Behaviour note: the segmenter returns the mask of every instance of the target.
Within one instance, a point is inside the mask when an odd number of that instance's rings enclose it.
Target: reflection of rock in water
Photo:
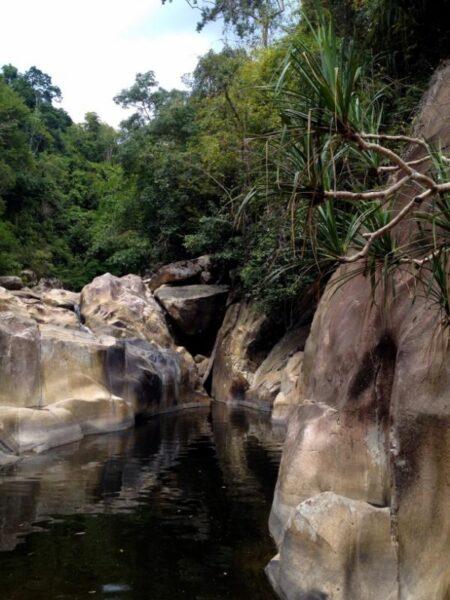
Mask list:
[[[262,491],[269,489],[269,502],[273,494],[272,477],[267,477],[267,471],[263,475],[258,470],[259,461],[252,460],[256,454],[263,454],[266,459],[265,463],[274,465],[273,476],[276,477],[278,465],[280,447],[283,441],[285,430],[283,426],[272,425],[268,427],[268,418],[266,414],[249,409],[245,410],[237,410],[224,403],[215,403],[212,408],[214,440],[224,478],[232,490],[238,488],[238,494],[250,493],[250,499],[254,497],[255,486]]]
[[[20,538],[34,529],[33,524],[49,520],[51,516],[81,514],[131,513],[148,500],[163,516],[167,503],[179,502],[181,507],[186,488],[196,499],[196,507],[190,507],[191,523],[196,526],[200,537],[209,535],[211,523],[221,517],[216,511],[226,510],[214,500],[217,486],[246,504],[270,501],[276,476],[283,430],[271,424],[268,417],[257,412],[231,408],[222,404],[214,404],[211,415],[207,409],[199,409],[153,419],[135,429],[105,436],[97,436],[39,455],[26,457],[18,463],[5,467],[0,473],[0,550],[11,550],[16,546]],[[196,454],[201,455],[202,471],[194,468]]]

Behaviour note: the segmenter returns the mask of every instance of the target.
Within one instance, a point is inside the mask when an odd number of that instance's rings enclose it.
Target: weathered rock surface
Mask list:
[[[293,408],[301,403],[304,393],[302,385],[303,381],[302,377],[303,351],[298,351],[291,355],[282,371],[279,390],[273,402],[272,415],[272,420],[283,422],[287,421]]]
[[[297,383],[300,378],[302,362],[303,351],[310,327],[304,326],[289,331],[278,341],[255,372],[246,395],[246,400],[260,408],[271,410],[277,398],[279,406],[277,414],[277,418],[281,419],[286,417],[288,412],[287,406],[300,402],[300,396],[296,397]],[[281,405],[283,401],[286,408],[284,415]],[[283,392],[281,391],[283,383]]]
[[[450,359],[447,328],[443,327],[437,306],[428,301],[424,290],[418,290],[414,300],[411,294],[415,278],[405,270],[395,275],[395,297],[388,289],[384,299],[380,287],[374,299],[369,280],[357,274],[342,285],[336,283],[351,266],[341,268],[331,281],[319,305],[305,349],[303,362],[302,403],[291,416],[270,519],[271,530],[278,544],[279,554],[269,568],[271,581],[281,597],[290,600],[301,598],[346,599],[447,600],[450,596],[450,503],[447,498],[450,482]],[[445,145],[450,142],[448,111],[450,95],[450,64],[436,76],[419,120],[423,135]]]
[[[62,281],[54,277],[44,277],[39,280],[37,285],[32,288],[37,292],[41,292],[48,291],[54,289],[63,289],[63,285]]]
[[[233,401],[243,401],[254,374],[270,350],[271,344],[267,342],[268,334],[271,330],[271,326],[267,318],[258,312],[250,302],[233,303],[227,309],[223,323],[218,334],[212,357],[213,361],[212,376],[212,394],[215,399],[226,402]]]
[[[7,310],[0,312],[0,405],[10,405],[22,407],[31,406],[40,400],[40,352],[38,327],[34,320],[25,316],[25,310],[22,314]],[[16,303],[13,296],[8,307],[10,308]],[[4,289],[2,296],[6,296]]]
[[[172,346],[173,342],[170,334],[161,308],[146,288],[141,278],[134,275],[129,275],[119,278],[108,273],[96,278],[82,290],[80,304],[81,316],[87,326],[95,332],[108,334],[118,338],[125,338],[134,337],[142,339],[151,340],[164,346]]]
[[[20,277],[16,276],[0,276],[0,286],[8,290],[18,290],[22,289],[23,285],[22,279]]]
[[[325,491],[298,505],[287,528],[280,553],[268,564],[267,575],[280,597],[290,600],[302,598],[314,600],[397,600],[396,561],[394,545],[391,539],[389,510],[372,506],[364,502],[357,501]]]
[[[0,444],[2,461],[6,452],[19,453],[31,450],[39,451],[76,440],[87,434],[117,430],[131,425],[136,415],[149,415],[185,407],[208,404],[209,400],[202,386],[194,360],[184,348],[176,346],[171,338],[161,309],[138,277],[132,276],[117,278],[108,275],[96,279],[81,294],[85,316],[93,330],[82,324],[77,316],[79,295],[63,290],[31,290],[9,291],[0,287]]]
[[[212,278],[211,273],[211,258],[208,256],[202,256],[195,259],[179,261],[163,266],[146,281],[146,283],[151,291],[154,291],[161,286],[165,284],[210,283]]]
[[[155,290],[155,296],[182,332],[189,336],[198,336],[209,333],[212,329],[216,333],[223,318],[228,291],[228,286],[209,285],[170,286],[165,285]]]
[[[212,392],[213,397],[220,401],[229,402],[235,401],[270,412],[277,397],[279,406],[275,418],[282,420],[286,418],[290,406],[300,401],[300,394],[298,383],[301,373],[302,353],[309,330],[309,326],[299,327],[284,334],[281,328],[273,325],[266,316],[257,311],[250,302],[234,303],[228,309],[222,326],[219,332],[213,357]]]

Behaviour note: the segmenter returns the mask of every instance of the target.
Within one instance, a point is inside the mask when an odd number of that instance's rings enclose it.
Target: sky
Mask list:
[[[76,122],[81,121],[87,111],[97,112],[101,119],[115,126],[126,117],[126,112],[115,104],[112,99],[120,90],[131,85],[137,72],[154,71],[161,86],[166,88],[183,87],[181,77],[195,68],[198,57],[212,48],[219,49],[221,45],[221,27],[217,24],[210,25],[199,34],[195,28],[199,13],[187,6],[186,0],[176,0],[163,6],[160,0],[0,0],[0,65],[11,63],[23,71],[34,65],[51,76],[54,83],[61,88],[63,96],[62,106]]]

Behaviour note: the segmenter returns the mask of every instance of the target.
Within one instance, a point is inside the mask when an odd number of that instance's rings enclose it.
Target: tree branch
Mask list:
[[[406,204],[403,208],[388,224],[373,232],[363,234],[363,237],[367,238],[367,242],[361,251],[351,256],[338,257],[340,262],[349,263],[353,263],[366,257],[373,242],[380,237],[392,229],[417,205],[423,202],[428,197],[433,194],[432,190],[427,190],[419,195],[414,197],[411,201]]]
[[[344,199],[349,200],[375,200],[377,199],[386,200],[411,180],[411,176],[408,175],[398,180],[384,190],[377,190],[365,192],[336,191],[330,190],[324,192],[324,196],[328,198]]]

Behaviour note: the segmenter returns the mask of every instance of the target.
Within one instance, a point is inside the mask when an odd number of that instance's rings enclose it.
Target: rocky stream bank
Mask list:
[[[41,285],[27,287],[15,277],[0,279],[0,395],[0,464],[14,461],[25,452],[43,450],[83,438],[87,434],[120,430],[132,426],[136,418],[197,406],[209,406],[211,396],[221,402],[240,404],[272,413],[272,419],[287,422],[287,432],[269,525],[279,551],[267,567],[268,576],[279,597],[289,600],[450,600],[450,379],[448,329],[440,322],[438,308],[417,288],[414,274],[406,269],[397,272],[392,289],[373,292],[369,280],[360,274],[341,284],[351,266],[342,267],[329,282],[312,320],[308,314],[287,331],[280,329],[246,300],[235,301],[226,287],[216,280],[208,257],[165,266],[147,281],[133,274],[120,278],[107,274],[96,278],[78,294]],[[415,127],[424,138],[446,147],[450,144],[450,65],[436,72]],[[411,235],[407,227],[399,236]]]

